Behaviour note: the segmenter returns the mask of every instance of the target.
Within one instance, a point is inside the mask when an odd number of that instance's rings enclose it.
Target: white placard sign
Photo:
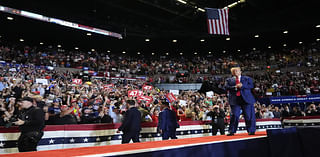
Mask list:
[[[187,101],[183,100],[178,101],[180,102],[180,105],[186,106],[187,105]]]
[[[48,85],[48,80],[46,79],[36,79],[36,83],[46,85]]]
[[[210,92],[206,92],[206,96],[210,98],[212,98],[214,94],[214,92],[212,91],[208,91]]]
[[[171,93],[175,95],[179,95],[179,90],[170,90],[169,93]]]

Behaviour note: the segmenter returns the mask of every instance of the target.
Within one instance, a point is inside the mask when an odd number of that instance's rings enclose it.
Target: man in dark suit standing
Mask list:
[[[225,86],[229,93],[228,99],[231,109],[231,116],[229,128],[229,132],[228,136],[232,136],[237,131],[239,120],[240,112],[240,108],[244,114],[245,122],[248,134],[250,135],[254,135],[256,130],[256,122],[255,115],[254,104],[256,101],[251,91],[252,88],[254,87],[253,82],[251,78],[247,76],[241,76],[241,71],[240,67],[233,67],[235,68],[231,68],[231,72],[233,76],[233,77],[227,79],[225,83]]]
[[[122,144],[126,143],[130,143],[131,138],[134,143],[136,142],[140,142],[139,137],[141,129],[141,114],[139,110],[135,107],[135,101],[133,100],[127,100],[127,102],[126,104],[128,109],[126,113],[123,121],[117,132],[119,133],[121,131],[123,132],[122,139]]]
[[[162,111],[159,114],[159,118],[158,127],[161,134],[162,132],[162,139],[164,140],[168,140],[170,136],[171,139],[177,139],[176,134],[176,128],[180,127],[179,126],[179,123],[178,125],[177,120],[175,112],[169,109],[169,103],[167,102],[163,102],[161,103],[161,107]]]

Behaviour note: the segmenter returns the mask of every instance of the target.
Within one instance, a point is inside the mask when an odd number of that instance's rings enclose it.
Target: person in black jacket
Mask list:
[[[225,124],[224,120],[225,116],[225,113],[223,109],[220,109],[218,105],[215,105],[211,111],[207,113],[207,117],[208,116],[212,117],[212,134],[214,137],[217,133],[219,129],[220,130],[220,134],[223,135],[225,134]]]
[[[22,99],[21,106],[22,110],[17,121],[13,122],[16,125],[18,125],[21,132],[20,136],[18,140],[18,148],[19,152],[37,151],[37,146],[43,135],[43,130],[45,126],[45,123],[44,112],[41,108],[33,106],[33,99],[29,97],[25,97]]]
[[[133,100],[127,100],[126,104],[128,109],[126,113],[123,121],[121,125],[118,129],[117,133],[119,133],[121,131],[123,132],[122,139],[122,144],[126,143],[130,143],[131,138],[134,143],[136,142],[140,142],[139,137],[141,129],[141,114],[139,110],[135,107],[135,101]]]

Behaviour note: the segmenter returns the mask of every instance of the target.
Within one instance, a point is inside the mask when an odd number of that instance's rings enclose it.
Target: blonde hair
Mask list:
[[[241,72],[241,68],[239,67],[234,67],[230,69],[232,75],[234,75],[235,70],[238,70],[238,68]]]

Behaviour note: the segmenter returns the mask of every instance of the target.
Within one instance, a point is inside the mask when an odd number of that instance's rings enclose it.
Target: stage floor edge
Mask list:
[[[28,152],[22,153],[4,154],[0,156],[12,157],[21,156],[25,157],[46,156],[58,157],[77,156],[93,157],[108,156],[160,156],[164,155],[168,156],[193,156],[196,154],[187,154],[190,153],[197,153],[197,155],[205,154],[210,153],[211,149],[212,150],[211,154],[228,156],[244,156],[235,151],[241,151],[243,155],[244,149],[251,149],[247,147],[253,145],[256,152],[259,152],[257,145],[261,144],[261,148],[266,146],[265,141],[267,136],[265,131],[261,132],[258,132],[254,135],[249,135],[246,133],[240,133],[233,136],[220,135],[218,136],[211,136],[171,140],[135,143],[116,145],[101,146],[76,148],[53,150],[46,151]],[[205,152],[198,151],[200,147],[207,147],[205,148],[200,148]],[[233,146],[233,143],[236,143],[237,147]],[[264,141],[260,142],[262,138]],[[214,150],[211,148],[217,148]],[[246,150],[247,152],[251,150]],[[211,146],[215,145],[215,147]]]

